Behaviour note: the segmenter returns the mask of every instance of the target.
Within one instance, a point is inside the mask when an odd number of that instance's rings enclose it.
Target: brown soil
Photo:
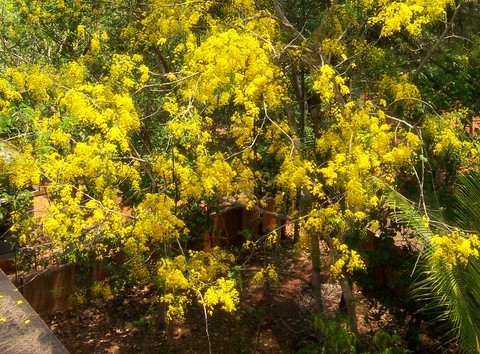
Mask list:
[[[45,316],[44,320],[60,340],[71,353],[209,353],[209,337],[211,353],[266,353],[294,353],[307,345],[315,337],[308,313],[311,305],[308,286],[301,278],[308,281],[310,274],[310,263],[306,257],[284,257],[275,263],[282,265],[279,283],[275,285],[267,283],[262,285],[245,284],[241,292],[241,304],[237,313],[231,314],[218,312],[208,319],[208,330],[207,332],[203,309],[195,306],[188,311],[185,323],[176,323],[166,326],[157,323],[156,319],[160,311],[155,289],[148,287],[132,287],[125,290],[109,301],[93,300],[85,306]],[[373,325],[365,321],[369,307],[367,302],[359,291],[355,291],[360,331],[364,335],[376,330],[379,323],[385,326],[393,322],[391,317],[387,312]],[[337,284],[329,283],[326,277],[323,289],[325,313],[331,316],[337,311],[341,292]],[[263,262],[248,265],[255,269]]]
[[[71,353],[209,353],[208,337],[212,353],[292,353],[301,348],[305,333],[305,328],[309,328],[308,317],[298,304],[299,294],[305,293],[303,306],[309,307],[308,287],[306,283],[298,278],[309,279],[310,265],[307,259],[303,257],[296,259],[285,259],[279,284],[245,285],[241,292],[241,306],[236,313],[230,314],[218,312],[208,319],[208,336],[203,308],[195,307],[190,310],[184,323],[175,323],[169,326],[157,325],[155,320],[159,307],[153,288],[147,287],[132,287],[117,295],[114,299],[107,301],[96,299],[85,306],[45,316],[44,320]],[[338,306],[339,291],[326,296],[326,305],[330,312]]]
[[[241,293],[241,306],[236,313],[230,314],[218,312],[208,319],[208,336],[202,307],[191,308],[184,323],[177,323],[167,326],[155,323],[156,316],[160,311],[153,289],[148,287],[133,287],[117,295],[114,299],[107,301],[97,299],[92,301],[88,305],[46,316],[44,320],[71,353],[209,353],[209,339],[212,353],[292,353],[298,350],[304,335],[301,331],[309,327],[306,322],[308,317],[303,311],[310,305],[307,284],[298,278],[309,279],[310,265],[307,259],[302,257],[295,259],[293,257],[282,261],[282,274],[278,284],[249,285],[245,283]],[[338,291],[330,300],[328,305],[331,309],[340,300]],[[257,265],[250,265],[250,269],[256,269]]]

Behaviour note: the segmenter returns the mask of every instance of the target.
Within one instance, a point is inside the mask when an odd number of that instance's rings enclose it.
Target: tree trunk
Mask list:
[[[293,243],[296,244],[299,242],[300,238],[300,222],[298,218],[298,216],[294,222],[294,228]],[[301,189],[299,188],[296,195],[294,205],[295,209],[298,211],[298,215],[300,216],[301,210],[301,205],[300,207],[301,199]]]
[[[323,312],[323,300],[321,288],[322,283],[320,274],[321,264],[320,256],[319,237],[315,232],[311,232],[309,236],[310,236],[311,250],[312,272],[312,285],[315,302],[315,308],[314,306],[315,313],[319,314]]]
[[[351,331],[358,335],[357,319],[355,302],[349,280],[345,276],[339,280],[342,291],[343,297],[345,301],[347,311],[347,315]]]

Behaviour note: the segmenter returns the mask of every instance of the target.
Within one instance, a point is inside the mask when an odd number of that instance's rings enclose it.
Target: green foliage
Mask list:
[[[361,353],[406,354],[411,352],[402,347],[402,342],[400,337],[396,334],[390,334],[382,330],[377,331],[373,336],[359,336],[346,329],[346,325],[338,319],[329,319],[321,317],[315,317],[314,324],[318,332],[317,334],[319,341],[311,344],[299,350],[297,354],[316,353]]]
[[[86,304],[88,300],[88,289],[85,287],[76,287],[68,297],[67,301],[68,301],[69,305],[73,307],[77,307],[82,306]]]
[[[470,256],[470,252],[475,250],[474,246],[461,240],[458,247],[468,246],[467,252],[464,264],[451,261],[447,258],[437,258],[438,252],[441,251],[434,241],[438,237],[435,233],[446,234],[445,239],[452,239],[453,232],[449,233],[448,226],[440,223],[436,224],[434,220],[428,221],[427,216],[421,214],[403,197],[398,194],[394,194],[392,200],[396,208],[396,215],[416,231],[416,235],[423,243],[423,261],[419,266],[419,275],[412,294],[417,301],[424,304],[423,312],[435,316],[433,322],[437,330],[443,330],[450,335],[451,340],[457,340],[463,353],[471,353],[478,352],[478,336],[480,325],[480,307],[478,301],[480,293],[479,281],[480,275],[479,260],[478,256]],[[463,254],[463,250],[450,246],[449,251],[459,256]],[[457,198],[462,199],[461,193]],[[457,219],[461,223],[465,222]]]
[[[458,226],[465,230],[469,230],[480,234],[480,216],[477,212],[480,201],[480,185],[479,183],[480,177],[477,171],[471,171],[459,176],[454,187],[455,207],[455,220]]]
[[[106,301],[110,300],[113,296],[112,290],[108,280],[103,280],[105,281],[97,281],[92,284],[90,288],[90,293],[93,298],[100,298]]]
[[[141,329],[146,328],[144,327],[148,326],[148,322],[143,316],[136,320],[131,321],[131,324],[135,327]]]

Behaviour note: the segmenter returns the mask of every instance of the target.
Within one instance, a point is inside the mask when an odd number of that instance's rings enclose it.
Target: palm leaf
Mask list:
[[[466,267],[454,266],[452,270],[448,270],[445,265],[433,259],[433,246],[431,242],[433,235],[449,229],[448,225],[433,222],[427,223],[424,215],[420,214],[414,204],[398,193],[393,190],[389,196],[389,204],[394,210],[394,214],[397,219],[407,224],[416,231],[417,236],[423,245],[422,262],[412,292],[412,297],[425,305],[423,311],[435,316],[432,324],[439,330],[445,331],[451,336],[445,337],[457,342],[461,351],[467,353],[480,353],[478,344],[480,329],[480,259],[470,259]],[[463,208],[462,214],[465,218],[471,214]],[[461,203],[472,203],[473,199],[457,203],[460,205],[469,205]],[[477,181],[478,192],[477,196],[480,203],[480,185]],[[458,224],[467,225],[465,220],[459,220]],[[469,228],[473,229],[472,222],[468,222]],[[480,219],[476,227],[480,229]]]
[[[464,229],[480,233],[480,176],[475,171],[470,173],[458,176],[457,182],[454,187],[455,205],[454,215],[458,226]]]

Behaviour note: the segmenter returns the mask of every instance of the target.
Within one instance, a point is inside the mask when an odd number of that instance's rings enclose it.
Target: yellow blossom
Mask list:
[[[456,266],[466,266],[470,257],[478,258],[479,254],[480,242],[477,235],[471,234],[467,234],[459,230],[455,230],[449,234],[441,236],[437,235],[433,236],[431,241],[434,247],[434,251],[432,256],[435,261],[441,262],[450,270]]]

